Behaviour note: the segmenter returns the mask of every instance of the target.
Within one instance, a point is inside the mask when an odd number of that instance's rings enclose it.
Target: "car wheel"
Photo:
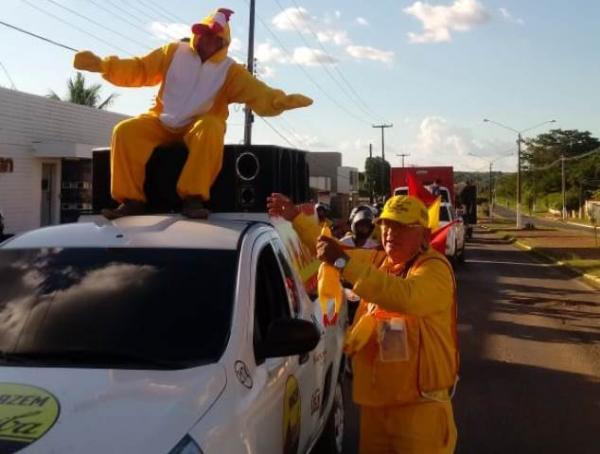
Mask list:
[[[323,432],[311,454],[324,453],[341,454],[343,449],[345,414],[344,407],[342,386],[339,380],[336,385],[335,392],[333,398],[333,404]]]

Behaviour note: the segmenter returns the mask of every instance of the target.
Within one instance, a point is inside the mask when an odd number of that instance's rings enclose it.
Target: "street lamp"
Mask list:
[[[519,130],[490,119],[484,118],[483,121],[488,122],[507,130],[517,133],[517,173],[516,216],[516,228],[518,229],[522,228],[521,215],[521,144],[523,143],[522,134],[547,124],[556,122],[556,120],[548,120],[525,129]]]

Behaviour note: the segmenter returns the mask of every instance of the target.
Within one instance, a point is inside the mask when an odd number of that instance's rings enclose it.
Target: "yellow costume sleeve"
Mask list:
[[[256,113],[261,116],[276,116],[287,110],[301,107],[305,107],[312,104],[312,100],[302,95],[295,94],[287,95],[281,90],[272,88],[257,79],[253,76],[240,64],[234,63],[228,72],[224,87],[227,94],[229,103],[241,103],[246,104]]]
[[[343,272],[343,277],[354,284],[353,291],[363,299],[374,303],[383,309],[392,312],[399,312],[415,316],[424,316],[446,310],[453,304],[453,279],[448,268],[441,260],[435,259],[425,261],[415,269],[405,278],[390,275],[370,264],[351,258]]]
[[[171,43],[155,50],[142,57],[136,57],[124,59],[114,56],[110,56],[102,60],[102,75],[104,79],[117,86],[126,87],[132,87],[153,86],[158,84],[163,80],[173,55],[180,43]]]

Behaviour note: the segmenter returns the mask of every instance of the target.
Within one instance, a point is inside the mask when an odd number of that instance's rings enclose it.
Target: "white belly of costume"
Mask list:
[[[164,125],[171,128],[180,128],[187,125],[195,118],[209,111],[213,105],[215,97],[223,85],[229,68],[234,61],[229,57],[218,63],[208,61],[203,63],[197,53],[191,49],[189,43],[181,43],[176,51],[167,73],[162,95],[163,109],[159,118]]]

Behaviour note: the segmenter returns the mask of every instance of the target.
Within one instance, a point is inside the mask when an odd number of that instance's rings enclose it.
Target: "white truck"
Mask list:
[[[308,453],[318,444],[324,452],[341,453],[344,419],[341,378],[345,313],[336,325],[324,327],[322,311],[313,294],[318,263],[301,244],[289,223],[257,214],[219,214],[206,221],[191,221],[176,215],[153,215],[122,218],[112,222],[101,220],[36,229],[8,240],[0,245],[0,452],[29,454],[129,452],[151,454]]]

